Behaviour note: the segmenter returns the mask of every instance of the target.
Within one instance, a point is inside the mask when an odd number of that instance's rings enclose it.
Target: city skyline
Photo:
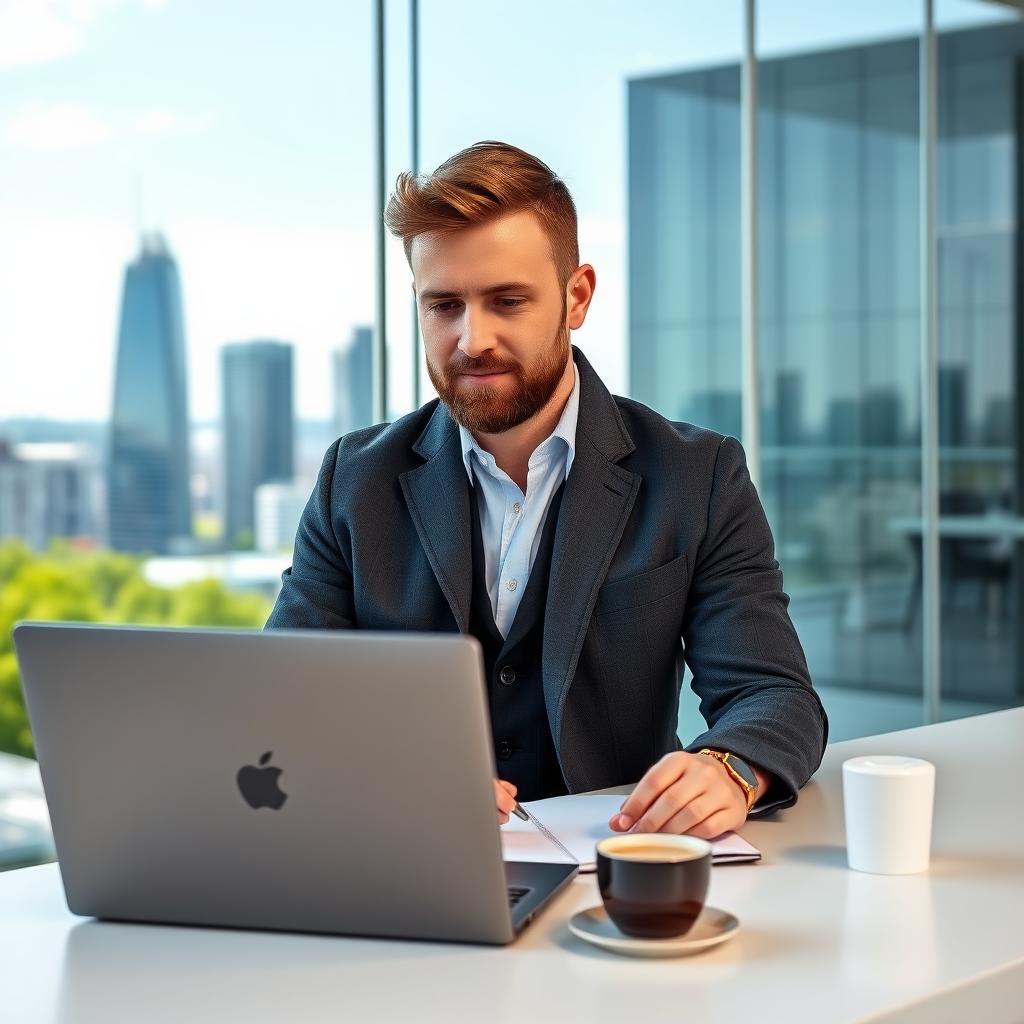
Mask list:
[[[305,0],[300,7],[261,8],[258,17],[240,0],[205,5],[174,0],[115,0],[103,4],[36,1],[0,9],[0,316],[4,374],[0,376],[0,417],[61,415],[99,421],[110,407],[119,274],[141,230],[160,225],[173,241],[184,281],[191,409],[198,420],[214,418],[220,392],[218,348],[227,341],[260,336],[288,337],[296,344],[296,408],[301,417],[331,416],[330,376],[322,369],[332,350],[373,314],[372,6]],[[599,283],[591,315],[577,340],[613,392],[626,393],[625,84],[627,77],[736,59],[742,48],[741,3],[653,1],[625,20],[615,4],[524,1],[497,41],[487,18],[468,19],[456,0],[438,0],[421,19],[423,62],[421,129],[423,169],[479,138],[502,138],[535,152],[566,178],[579,206],[581,254],[597,268]],[[762,55],[913,32],[920,27],[919,6],[871,0],[844,10],[795,0],[764,7],[757,36]],[[399,84],[389,118],[388,180],[408,163]],[[1013,14],[973,3],[943,2],[937,12],[940,30],[954,21],[1007,19]],[[464,61],[433,60],[454,20],[469,42]],[[523,51],[562,73],[524,78],[518,71]],[[400,292],[408,293],[400,242],[388,239]],[[399,336],[391,350],[401,390],[405,347]],[[390,66],[398,70],[407,50],[395,34]],[[582,111],[570,132],[553,109]],[[466,79],[486,81],[487,88],[464,89]],[[182,75],[180,54],[188,53],[189,75]]]

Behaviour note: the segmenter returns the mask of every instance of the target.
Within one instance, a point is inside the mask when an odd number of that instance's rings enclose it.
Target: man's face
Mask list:
[[[571,357],[565,294],[558,280],[549,242],[538,217],[528,210],[453,232],[429,232],[413,238],[411,260],[428,372],[432,383],[455,420],[474,433],[490,434],[504,432],[532,417],[549,401]]]

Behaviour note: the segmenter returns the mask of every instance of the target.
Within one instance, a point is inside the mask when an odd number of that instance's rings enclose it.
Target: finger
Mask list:
[[[631,824],[639,819],[665,790],[679,779],[689,767],[690,755],[684,752],[674,752],[665,756],[648,770],[632,792],[626,799],[620,809],[620,814],[632,820]]]
[[[515,797],[496,780],[494,788],[495,794],[496,806],[499,811],[507,814],[512,812],[516,802]]]
[[[687,834],[709,840],[716,839],[724,833],[734,830],[742,824],[742,820],[737,820],[736,812],[730,809],[717,811],[689,830]]]
[[[674,816],[698,797],[707,792],[706,781],[696,773],[691,776],[685,776],[662,793],[639,819],[633,827],[633,832],[658,832]]]
[[[506,824],[511,819],[509,814],[499,810],[498,815],[499,824],[502,825]]]
[[[720,800],[715,800],[711,794],[704,793],[691,801],[672,817],[660,828],[660,832],[682,835],[701,823],[714,814],[725,809]]]
[[[513,796],[517,795],[517,786],[509,781],[497,779],[497,783]]]

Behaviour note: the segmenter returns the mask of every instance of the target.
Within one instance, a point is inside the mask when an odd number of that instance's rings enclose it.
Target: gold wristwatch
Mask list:
[[[723,763],[730,775],[743,790],[746,797],[748,814],[757,797],[758,781],[751,767],[745,762],[731,753],[714,750],[707,748],[703,748],[697,753],[713,757]]]

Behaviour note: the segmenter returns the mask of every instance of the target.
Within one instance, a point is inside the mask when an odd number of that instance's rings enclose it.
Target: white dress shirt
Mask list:
[[[485,563],[485,580],[496,625],[502,636],[507,636],[527,584],[539,545],[548,509],[556,490],[568,476],[574,456],[579,403],[579,374],[573,361],[574,385],[555,429],[535,450],[529,458],[526,493],[497,465],[492,455],[482,450],[471,433],[465,427],[459,426],[464,461],[471,485],[477,488]]]

